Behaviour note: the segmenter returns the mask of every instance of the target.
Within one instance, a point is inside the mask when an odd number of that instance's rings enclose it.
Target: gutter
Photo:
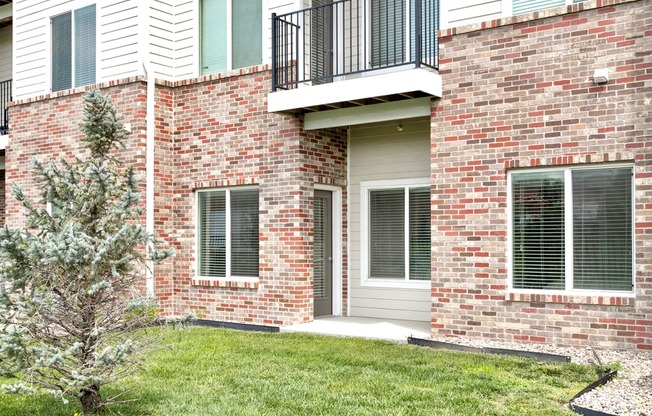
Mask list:
[[[144,60],[143,65],[146,75],[147,82],[146,95],[146,195],[146,231],[149,236],[153,236],[154,232],[154,157],[155,135],[155,74],[149,61]],[[146,278],[146,294],[149,298],[154,296],[154,282],[153,273],[154,263],[150,255],[153,248],[151,243],[147,245]]]

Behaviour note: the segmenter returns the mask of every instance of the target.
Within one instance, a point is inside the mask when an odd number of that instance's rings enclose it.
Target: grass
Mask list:
[[[596,378],[595,369],[571,364],[541,364],[529,359],[483,354],[457,353],[379,341],[294,334],[266,334],[194,327],[189,333],[167,333],[165,341],[171,346],[156,353],[137,376],[121,382],[119,387],[132,389],[128,396],[136,401],[111,407],[108,415],[378,415],[572,415],[563,406],[572,396]],[[15,416],[26,415],[70,416],[81,410],[76,401],[66,405],[48,396],[29,397],[0,394],[0,415]]]

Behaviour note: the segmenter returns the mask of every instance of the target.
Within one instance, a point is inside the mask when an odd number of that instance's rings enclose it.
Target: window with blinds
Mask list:
[[[95,82],[96,76],[96,9],[95,4],[60,15],[51,18],[52,41],[52,92],[91,84]]]
[[[418,280],[430,280],[431,262],[430,205],[430,197],[429,186],[406,186],[397,188],[379,189],[368,189],[368,198],[369,228],[368,232],[369,262],[368,268],[370,279]]]
[[[210,191],[202,191],[198,193],[198,272],[201,277],[220,278],[243,277],[258,277],[259,257],[259,212],[258,189],[246,188],[244,189],[230,189]]]
[[[213,74],[222,71],[256,65],[262,63],[262,0],[201,0],[200,15],[201,71],[202,75]]]
[[[633,287],[632,167],[621,167],[552,169],[534,172],[514,172],[510,174],[511,183],[512,223],[512,285],[514,289],[631,291]]]

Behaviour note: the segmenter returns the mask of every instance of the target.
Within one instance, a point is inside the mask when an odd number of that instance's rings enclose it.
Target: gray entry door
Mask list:
[[[319,316],[332,315],[332,193],[327,191],[320,191],[315,191],[314,204],[314,277],[313,281],[314,297],[314,315]]]

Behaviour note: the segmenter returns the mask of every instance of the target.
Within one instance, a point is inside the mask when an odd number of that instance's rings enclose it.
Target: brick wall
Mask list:
[[[192,311],[205,319],[246,323],[278,325],[312,320],[312,200],[315,183],[345,188],[346,182],[346,131],[340,130],[305,133],[301,117],[268,114],[266,99],[271,83],[269,68],[256,67],[248,70],[236,71],[231,76],[207,77],[175,83],[159,83],[156,88],[155,151],[155,232],[164,245],[177,249],[174,257],[154,267],[155,291],[164,314],[176,315]],[[257,184],[260,190],[260,278],[257,284],[217,280],[203,281],[196,280],[195,259],[195,191],[207,188],[228,187]],[[79,147],[83,88],[36,98],[20,102],[12,108],[13,129],[7,154],[7,176],[23,185],[31,198],[37,197],[28,161],[35,157],[46,160],[63,156],[69,159],[82,154]],[[141,79],[130,79],[99,86],[111,96],[124,123],[130,123],[132,131],[125,151],[120,152],[119,159],[134,166],[141,178],[143,206],[145,197],[146,83]],[[6,215],[14,227],[24,223],[19,205],[10,199]]]
[[[84,89],[77,89],[19,102],[10,108],[12,123],[10,134],[9,145],[6,150],[6,176],[8,184],[16,183],[21,184],[27,196],[36,202],[40,197],[33,181],[32,162],[35,158],[46,162],[52,159],[57,160],[62,157],[70,161],[77,157],[84,158],[86,151],[81,149],[80,140],[83,136],[78,126],[82,122],[83,96]],[[144,191],[144,178],[145,156],[144,152],[145,134],[145,100],[144,85],[135,78],[131,78],[112,86],[108,84],[99,86],[103,92],[111,97],[123,123],[131,123],[132,131],[125,144],[126,148],[118,153],[118,158],[124,163],[133,165],[141,180],[141,186]],[[15,227],[24,225],[24,213],[19,204],[11,194],[9,185],[7,188],[6,215],[8,223]]]
[[[312,320],[312,198],[315,183],[344,186],[346,175],[346,135],[343,131],[305,132],[300,117],[268,114],[266,99],[271,83],[268,68],[253,68],[245,71],[237,71],[233,76],[205,77],[183,83],[176,88],[174,96],[174,153],[175,157],[173,206],[175,221],[175,243],[178,249],[174,261],[175,297],[176,313],[194,312],[204,319],[272,325],[281,325]],[[227,282],[218,280],[200,281],[196,279],[195,258],[195,192],[200,189],[246,185],[258,184],[260,195],[260,272],[258,283]]]
[[[652,72],[650,53],[652,42],[652,9],[647,1],[590,1],[550,11],[449,30],[441,34],[440,69],[445,87],[443,98],[433,103],[431,136],[433,244],[432,328],[436,334],[629,348],[652,349],[652,258],[648,250],[652,243],[651,178],[652,115],[650,111]],[[636,298],[612,297],[528,295],[508,293],[507,258],[507,171],[515,167],[599,163],[617,161],[635,162],[635,199]],[[605,86],[592,83],[593,70],[608,67],[611,79]]]

